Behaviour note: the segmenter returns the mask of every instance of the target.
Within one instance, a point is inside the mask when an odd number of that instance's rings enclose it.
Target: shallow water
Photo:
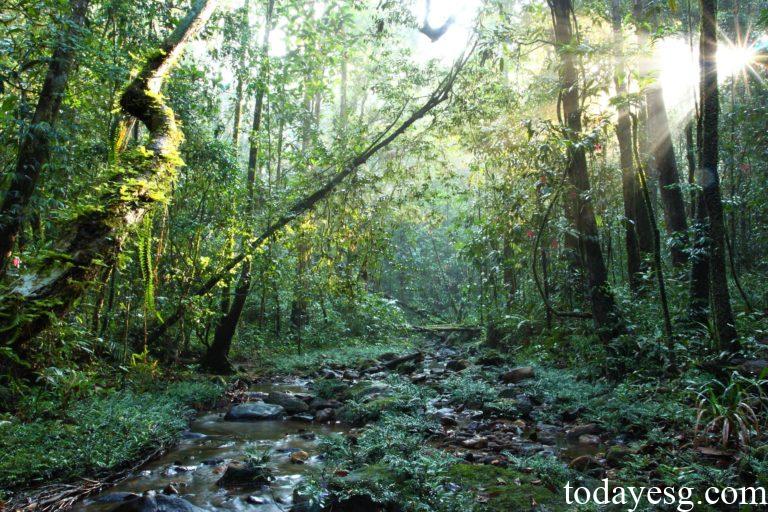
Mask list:
[[[223,412],[202,415],[192,423],[190,431],[179,444],[162,457],[147,464],[126,480],[102,493],[88,498],[75,507],[75,511],[99,512],[113,510],[118,505],[98,501],[113,493],[124,492],[141,493],[152,490],[160,492],[171,483],[182,498],[206,510],[252,510],[260,512],[281,512],[289,509],[293,490],[307,472],[319,467],[321,463],[317,455],[318,439],[307,439],[309,432],[318,436],[346,432],[342,425],[323,425],[290,421],[231,422],[223,420]],[[215,484],[229,460],[242,460],[245,450],[258,453],[264,451],[270,453],[270,461],[267,465],[274,470],[275,479],[269,487],[247,489],[223,489]],[[267,392],[272,390],[306,392],[306,388],[298,384],[258,386],[252,390]],[[289,461],[290,453],[301,449],[311,456],[305,464],[294,464]],[[249,502],[250,496],[252,501],[263,500],[262,505]]]

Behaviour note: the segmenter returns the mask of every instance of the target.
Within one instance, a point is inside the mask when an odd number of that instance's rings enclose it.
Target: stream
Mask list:
[[[284,512],[290,509],[293,490],[307,472],[321,465],[317,452],[318,436],[345,432],[349,429],[337,424],[320,424],[287,420],[225,421],[224,411],[199,415],[177,445],[172,448],[162,457],[148,463],[127,479],[99,494],[94,495],[76,505],[73,510],[83,512],[97,512],[114,510],[126,493],[142,494],[147,491],[156,491],[159,495],[171,484],[178,492],[179,497],[205,510],[252,510],[260,512]],[[227,489],[216,484],[229,461],[242,460],[245,452],[268,453],[270,457],[267,466],[272,469],[275,478],[270,485],[247,489]],[[281,391],[295,393],[308,391],[304,382],[298,381],[287,384],[274,384],[251,387],[252,392]],[[289,454],[301,450],[311,455],[304,464],[291,463]]]

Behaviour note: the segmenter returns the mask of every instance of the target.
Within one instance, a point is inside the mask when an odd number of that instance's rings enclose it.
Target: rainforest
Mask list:
[[[768,509],[768,49],[768,2],[758,0],[5,0],[0,7],[0,511],[151,512],[247,511],[264,512],[740,511]]]

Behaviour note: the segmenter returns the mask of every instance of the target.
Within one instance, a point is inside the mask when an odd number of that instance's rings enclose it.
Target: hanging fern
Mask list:
[[[152,263],[152,223],[151,214],[146,214],[138,231],[137,248],[141,272],[144,285],[144,306],[146,316],[153,315],[157,315],[155,304],[155,290],[154,275]]]

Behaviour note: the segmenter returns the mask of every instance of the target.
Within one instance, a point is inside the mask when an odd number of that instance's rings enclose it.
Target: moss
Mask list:
[[[482,506],[482,510],[505,512],[519,510],[530,510],[534,504],[545,505],[549,511],[568,510],[562,497],[536,481],[536,477],[513,469],[487,465],[476,465],[464,463],[453,465],[448,474],[453,482],[476,493],[481,500],[489,500]]]

